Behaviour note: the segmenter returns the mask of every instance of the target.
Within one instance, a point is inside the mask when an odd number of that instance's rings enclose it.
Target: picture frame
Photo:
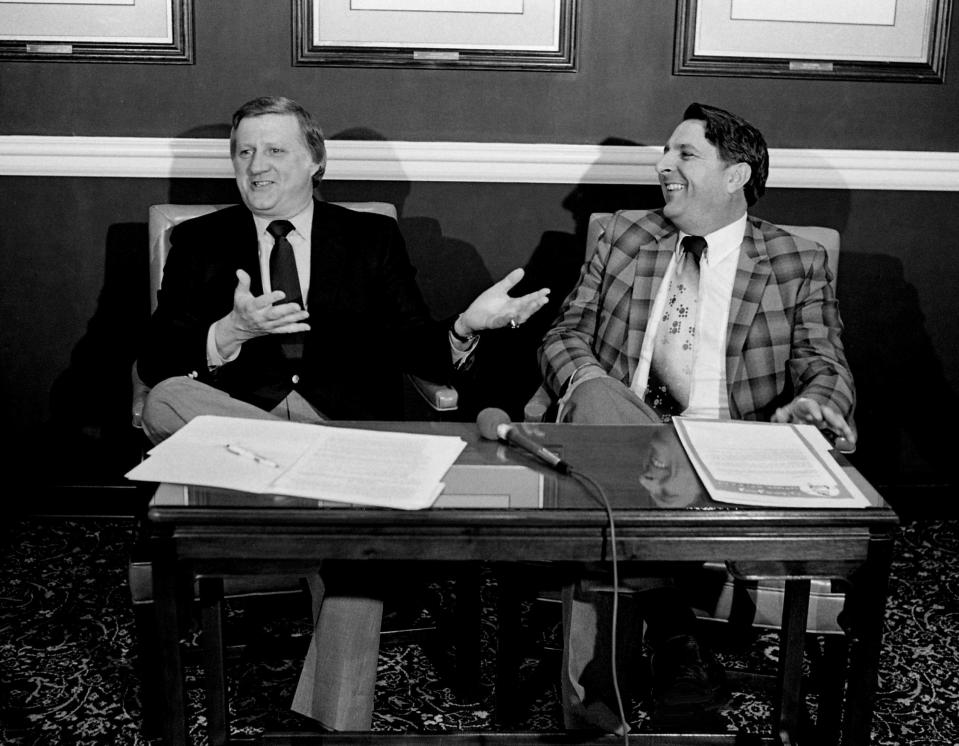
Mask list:
[[[39,61],[194,64],[193,0],[71,0],[67,3],[50,0],[0,0],[0,61]]]
[[[681,75],[764,77],[930,83],[944,83],[952,0],[848,0],[842,4],[826,0],[803,0],[802,4],[789,0],[677,0],[673,74]]]
[[[575,72],[578,7],[579,0],[294,0],[293,17],[294,66],[337,66],[525,70]]]

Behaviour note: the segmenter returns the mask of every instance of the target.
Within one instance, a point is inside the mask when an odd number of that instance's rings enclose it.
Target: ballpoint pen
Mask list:
[[[270,459],[260,455],[242,446],[230,443],[226,445],[226,449],[231,453],[240,457],[250,459],[260,464],[273,468],[279,468],[279,464]]]

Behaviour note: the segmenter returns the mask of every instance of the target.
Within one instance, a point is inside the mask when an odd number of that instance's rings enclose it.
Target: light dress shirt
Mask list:
[[[746,226],[745,212],[739,219],[703,237],[708,245],[700,264],[699,302],[696,324],[696,342],[688,406],[682,415],[714,419],[729,419],[725,374],[725,350],[729,312],[740,252]],[[631,385],[632,390],[641,398],[645,396],[650,365],[659,324],[668,295],[670,283],[680,256],[682,239],[688,234],[680,231],[676,247],[651,311],[638,366]]]
[[[299,280],[304,307],[306,306],[310,284],[312,222],[314,206],[311,199],[306,208],[288,220],[295,227],[286,237],[292,247]],[[272,291],[269,268],[270,256],[276,240],[267,230],[273,219],[253,215],[257,234],[260,272],[264,294]],[[230,357],[222,358],[215,343],[215,323],[209,327],[207,339],[207,362],[211,370],[234,360],[239,356],[242,346]]]

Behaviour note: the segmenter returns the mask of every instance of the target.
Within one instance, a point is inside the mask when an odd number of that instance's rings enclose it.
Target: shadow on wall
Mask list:
[[[145,223],[119,223],[109,227],[105,242],[104,283],[97,300],[97,305],[84,334],[72,350],[69,365],[53,383],[50,404],[51,418],[44,428],[44,453],[54,452],[60,455],[37,472],[46,484],[114,484],[123,482],[122,474],[136,463],[140,447],[130,425],[131,373],[138,340],[149,312],[147,231]]]
[[[486,334],[476,360],[477,377],[475,398],[485,406],[496,406],[508,412],[514,421],[522,421],[524,405],[541,384],[542,379],[537,359],[537,351],[543,336],[555,321],[564,300],[576,285],[584,260],[587,229],[590,215],[596,212],[611,212],[622,209],[654,209],[664,204],[658,186],[593,184],[588,170],[587,176],[563,198],[562,207],[573,216],[574,232],[544,231],[525,268],[526,274],[513,293],[519,295],[543,287],[551,288],[549,303],[518,330],[503,329]],[[606,137],[600,145],[639,146],[638,142],[616,137]]]
[[[488,287],[493,280],[479,253],[473,245],[462,240],[444,235],[440,222],[435,218],[424,216],[410,216],[405,213],[405,206],[412,189],[412,183],[406,180],[390,181],[323,181],[319,189],[325,201],[379,201],[390,202],[396,206],[400,226],[412,264],[417,270],[417,281],[425,299],[434,316],[441,319],[455,315],[464,309],[473,298]],[[329,140],[387,141],[383,134],[368,128],[352,128],[334,134]]]
[[[62,456],[52,465],[38,472],[51,484],[127,484],[122,475],[140,459],[143,442],[131,425],[131,371],[149,316],[149,254],[147,220],[149,205],[143,204],[143,222],[113,224],[107,230],[104,258],[104,283],[85,333],[72,350],[69,365],[55,381],[51,390],[51,419],[45,426],[43,435],[48,449],[55,448]],[[168,202],[182,204],[239,202],[239,195],[233,179],[171,179]],[[178,134],[183,138],[224,138],[229,136],[229,125],[216,124],[197,127]]]
[[[931,502],[955,488],[955,436],[949,428],[959,420],[959,397],[949,384],[926,328],[916,289],[906,281],[901,260],[884,254],[845,252],[840,257],[841,306],[848,359],[858,387],[857,422],[860,434],[860,448],[851,460],[904,516],[939,507]],[[918,491],[918,487],[932,488],[928,493]]]
[[[944,375],[942,364],[927,331],[917,289],[906,281],[902,260],[887,254],[857,252],[848,232],[852,199],[848,190],[771,190],[759,204],[756,213],[775,222],[790,224],[817,224],[836,228],[842,236],[836,292],[844,325],[843,342],[857,388],[856,420],[859,432],[858,451],[849,459],[903,516],[939,509],[938,498],[955,490],[956,479],[953,465],[956,437],[942,434],[943,425],[959,418],[959,397]]]
[[[356,181],[324,180],[318,188],[323,200],[332,202],[381,201],[394,204],[397,209],[399,225],[412,264],[417,270],[417,283],[435,319],[452,318],[467,307],[470,302],[494,281],[475,246],[465,241],[444,235],[440,220],[426,216],[408,216],[404,209],[413,187],[409,180],[379,181]],[[472,420],[484,403],[476,397],[477,386],[461,381],[458,386],[459,408],[451,417],[465,421]],[[434,415],[408,385],[404,401],[407,419],[429,419]],[[387,141],[383,134],[368,128],[351,128],[337,133],[328,140]]]

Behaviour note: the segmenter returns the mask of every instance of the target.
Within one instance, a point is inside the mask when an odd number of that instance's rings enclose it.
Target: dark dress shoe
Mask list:
[[[667,639],[655,647],[651,662],[653,701],[661,713],[693,713],[699,711],[716,709],[726,704],[729,699],[723,670],[706,651],[702,650],[693,636],[681,635]]]

